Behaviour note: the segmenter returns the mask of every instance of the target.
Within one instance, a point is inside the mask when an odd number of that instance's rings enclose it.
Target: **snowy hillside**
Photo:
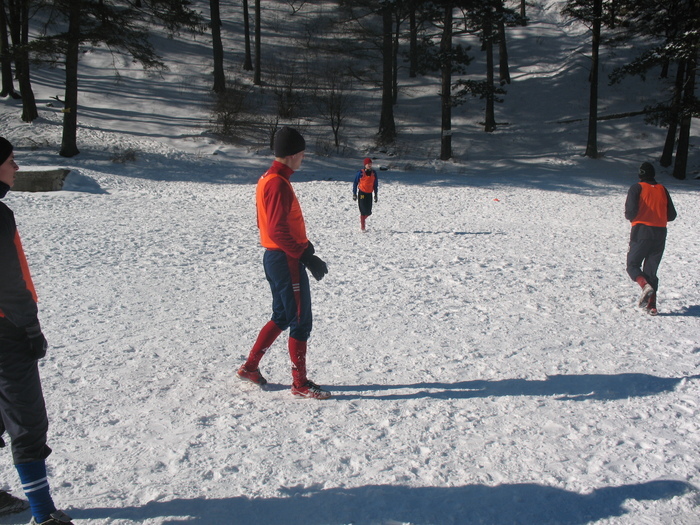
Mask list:
[[[255,224],[254,183],[271,161],[265,147],[226,145],[207,132],[210,61],[206,36],[158,42],[171,70],[160,79],[123,65],[122,80],[105,96],[110,57],[87,54],[82,65],[79,157],[59,158],[60,111],[46,105],[60,90],[59,71],[34,72],[41,119],[30,126],[21,122],[16,101],[0,105],[0,134],[14,142],[19,166],[65,166],[72,169],[63,192],[10,194],[3,200],[14,210],[40,297],[40,317],[51,347],[41,366],[51,425],[49,467],[54,498],[79,524],[396,525],[506,524],[693,525],[700,523],[700,257],[698,180],[676,181],[657,165],[659,180],[668,186],[678,210],[660,270],[659,317],[650,317],[635,306],[639,288],[624,273],[629,227],[623,216],[624,197],[641,161],[658,158],[664,133],[636,118],[600,123],[601,160],[584,159],[585,122],[560,123],[586,116],[585,30],[559,20],[560,1],[532,6],[530,25],[512,31],[513,83],[496,119],[507,124],[485,135],[476,123],[484,116],[477,102],[456,116],[455,161],[435,161],[439,143],[429,118],[438,108],[434,80],[419,79],[403,95],[396,111],[426,116],[414,128],[404,123],[395,156],[362,148],[370,141],[354,131],[349,156],[327,157],[310,153],[293,180],[316,251],[329,265],[328,277],[312,284],[314,327],[308,353],[309,377],[335,394],[328,402],[298,400],[289,395],[289,361],[284,333],[260,365],[272,387],[264,392],[239,383],[234,374],[269,315],[270,301]],[[367,153],[381,166],[379,201],[363,235],[351,190],[353,174]],[[633,81],[603,90],[602,113],[636,108],[645,90]],[[0,478],[15,494],[22,491],[6,448]],[[28,514],[0,518],[0,524],[27,523]],[[361,117],[369,122],[379,111],[368,102]],[[693,148],[692,171],[700,165]]]

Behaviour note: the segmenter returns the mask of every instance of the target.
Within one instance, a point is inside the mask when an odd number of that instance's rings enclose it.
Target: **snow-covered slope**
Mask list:
[[[0,134],[14,140],[20,165],[65,165],[72,169],[63,192],[9,194],[5,201],[15,211],[40,297],[41,317],[51,348],[41,367],[51,423],[49,464],[54,498],[80,524],[186,523],[271,525],[428,524],[697,524],[700,453],[700,259],[698,182],[677,182],[659,169],[679,211],[660,270],[659,317],[649,317],[635,306],[639,289],[624,273],[628,228],[622,212],[625,195],[640,161],[655,158],[663,133],[636,120],[601,123],[604,159],[582,159],[586,123],[559,124],[586,114],[582,59],[574,49],[586,44],[584,31],[560,22],[554,2],[532,8],[532,23],[513,32],[514,80],[498,120],[510,123],[489,136],[478,131],[479,107],[464,110],[455,161],[435,162],[436,138],[404,131],[397,157],[374,152],[381,166],[379,201],[363,235],[351,193],[351,180],[365,152],[357,138],[357,158],[310,155],[293,179],[317,253],[330,264],[328,277],[312,284],[315,323],[308,356],[310,378],[334,391],[333,399],[321,402],[292,399],[285,333],[271,349],[261,366],[272,387],[266,393],[239,383],[234,374],[269,315],[270,300],[255,229],[254,182],[271,161],[267,152],[218,143],[206,130],[206,39],[167,42],[182,62],[171,67],[171,77],[125,80],[108,98],[99,77],[85,79],[78,158],[57,157],[61,119],[55,108],[42,108],[42,120],[26,126],[9,100],[0,110]],[[433,86],[422,80],[397,107],[437,107]],[[47,102],[57,91],[50,72],[37,72],[40,99]],[[0,470],[6,487],[21,492],[7,449]],[[100,58],[88,56],[83,75],[97,74]],[[29,516],[0,517],[1,524],[26,523]],[[537,60],[531,39],[546,50]]]

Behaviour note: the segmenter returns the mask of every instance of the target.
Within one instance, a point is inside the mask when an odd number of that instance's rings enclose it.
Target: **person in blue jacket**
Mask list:
[[[372,158],[365,158],[363,162],[364,168],[358,171],[355,178],[353,186],[353,197],[358,203],[360,214],[361,230],[366,232],[366,220],[372,213],[372,193],[374,193],[374,202],[378,202],[378,180],[376,172],[372,168]]]
[[[31,523],[43,525],[71,525],[70,517],[55,508],[50,492],[45,461],[51,452],[47,442],[48,418],[39,375],[38,360],[45,356],[48,346],[39,322],[36,294],[18,232],[13,212],[4,203],[0,203],[0,302],[0,436],[6,431],[10,436],[13,459],[33,516]],[[13,145],[7,140],[0,136],[0,198],[4,198],[15,182],[18,167],[14,160]],[[4,441],[0,438],[0,446],[4,446]]]

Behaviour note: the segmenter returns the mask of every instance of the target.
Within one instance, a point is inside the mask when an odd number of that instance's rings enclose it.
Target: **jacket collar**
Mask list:
[[[0,199],[5,197],[9,191],[10,190],[10,186],[3,182],[0,182]]]
[[[290,167],[276,160],[274,160],[272,165],[269,171],[275,173],[284,177],[289,180],[291,176],[294,172]]]

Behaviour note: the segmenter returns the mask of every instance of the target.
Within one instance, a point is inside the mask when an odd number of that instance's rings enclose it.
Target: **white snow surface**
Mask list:
[[[254,183],[271,161],[268,150],[223,144],[205,131],[209,62],[206,37],[169,41],[171,71],[161,79],[127,69],[139,88],[106,95],[94,76],[104,58],[95,53],[84,57],[78,157],[59,158],[60,112],[43,104],[39,122],[22,124],[17,103],[7,100],[0,109],[0,133],[13,141],[20,166],[65,166],[72,170],[63,191],[46,193],[12,192],[3,200],[14,210],[40,298],[40,318],[51,349],[40,365],[51,425],[49,468],[54,500],[80,524],[189,523],[259,525],[700,524],[700,262],[698,155],[692,150],[690,179],[678,182],[656,164],[660,180],[669,188],[680,216],[669,227],[667,249],[660,268],[659,315],[651,318],[635,305],[640,289],[624,272],[629,226],[623,215],[625,195],[640,162],[658,157],[664,134],[638,118],[600,122],[602,159],[584,159],[586,123],[560,124],[560,120],[587,116],[585,63],[572,46],[586,47],[586,32],[559,19],[560,1],[531,7],[532,23],[513,31],[513,81],[498,118],[509,123],[488,136],[475,124],[483,117],[476,101],[460,112],[455,161],[434,161],[439,139],[429,128],[400,130],[401,148],[390,154],[357,146],[352,155],[327,158],[310,153],[293,180],[317,254],[329,264],[329,274],[320,282],[312,281],[314,325],[308,353],[309,377],[334,392],[330,401],[300,400],[290,396],[290,365],[283,333],[260,365],[271,386],[266,392],[238,381],[235,374],[269,315],[271,301],[255,224]],[[379,200],[363,234],[350,186],[363,156],[370,154],[381,167]],[[396,107],[438,111],[435,83],[413,79],[416,85]],[[617,112],[639,103],[640,92],[631,85],[603,88],[603,111]],[[61,91],[58,71],[36,71],[37,98],[42,104]],[[0,470],[6,488],[22,493],[7,448]],[[186,103],[168,97],[174,85],[189,85],[195,93]],[[27,523],[29,514],[0,518],[0,524]],[[116,164],[112,158],[133,150],[136,160]],[[536,56],[524,43],[530,39],[543,48]],[[141,107],[125,101],[139,94]]]

